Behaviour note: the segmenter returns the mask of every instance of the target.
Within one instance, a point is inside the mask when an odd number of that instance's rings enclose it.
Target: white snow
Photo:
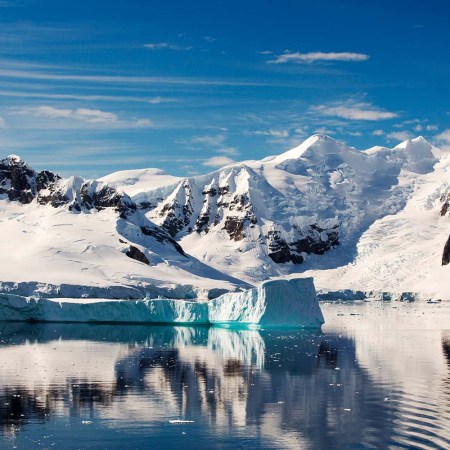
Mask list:
[[[26,297],[10,294],[0,294],[0,320],[7,321],[79,322],[160,323],[178,323],[201,324],[215,323],[254,324],[269,326],[319,327],[323,324],[323,317],[317,300],[312,278],[302,279],[268,281],[255,288],[239,293],[228,293],[208,302],[199,302],[169,299],[122,300],[97,299],[69,299],[61,298],[53,299]]]

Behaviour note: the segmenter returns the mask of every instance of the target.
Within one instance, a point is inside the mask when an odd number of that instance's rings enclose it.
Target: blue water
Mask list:
[[[0,448],[64,449],[81,448],[163,448],[255,448],[336,449],[371,448],[450,448],[450,304],[376,303],[322,304],[326,322],[321,331],[283,330],[236,330],[202,327],[136,326],[1,323],[0,328]],[[170,423],[178,419],[185,423]]]

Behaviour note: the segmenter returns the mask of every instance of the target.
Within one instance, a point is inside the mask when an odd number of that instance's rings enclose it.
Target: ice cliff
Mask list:
[[[239,293],[228,293],[207,302],[167,299],[115,300],[107,299],[58,299],[27,297],[10,294],[0,294],[0,320],[5,321],[72,322],[162,323],[217,324],[241,324],[245,325],[256,324],[266,326],[295,326],[308,328],[319,327],[325,322],[318,303],[312,278],[287,280],[276,280],[264,282],[258,287]]]

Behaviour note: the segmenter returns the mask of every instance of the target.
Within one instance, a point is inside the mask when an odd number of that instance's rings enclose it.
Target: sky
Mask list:
[[[207,172],[234,161],[263,158],[295,147],[312,134],[325,134],[363,150],[374,145],[394,146],[403,140],[421,135],[440,147],[450,147],[450,2],[443,0],[376,0],[295,0],[194,0],[0,0],[0,158],[16,153],[37,169],[49,169],[63,174],[97,177],[119,170],[157,166],[174,175],[193,175]]]

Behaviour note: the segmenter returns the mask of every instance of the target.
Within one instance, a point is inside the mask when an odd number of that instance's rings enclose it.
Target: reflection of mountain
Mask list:
[[[251,447],[288,448],[310,447],[317,448],[348,448],[355,445],[383,447],[395,432],[393,417],[401,407],[383,401],[389,394],[385,385],[374,383],[367,370],[361,368],[356,360],[355,341],[339,334],[322,335],[314,332],[294,330],[232,330],[208,327],[53,325],[3,324],[1,330],[0,362],[0,428],[12,432],[20,426],[24,429],[66,417],[89,418],[112,432],[136,427],[141,431],[152,424],[152,439],[165,439],[175,428],[163,429],[170,419],[183,418],[194,421],[199,443],[212,433],[217,440],[244,435]]]

